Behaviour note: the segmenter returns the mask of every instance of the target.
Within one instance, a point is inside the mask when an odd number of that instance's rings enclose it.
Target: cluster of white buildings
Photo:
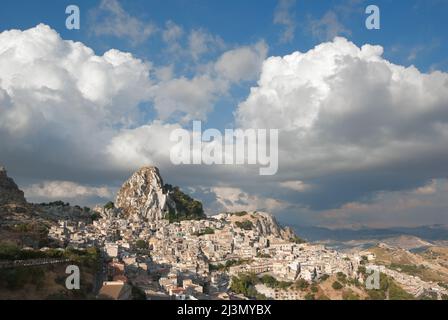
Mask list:
[[[321,245],[291,242],[274,235],[262,235],[256,228],[245,230],[228,220],[219,217],[205,220],[193,220],[171,223],[166,220],[154,222],[134,221],[115,216],[109,216],[88,224],[81,222],[73,222],[61,221],[50,229],[49,236],[64,245],[79,248],[84,248],[94,246],[102,248],[106,256],[123,265],[124,276],[134,279],[144,290],[179,299],[196,299],[221,295],[228,293],[231,277],[241,273],[268,274],[280,281],[295,281],[300,278],[309,281],[317,280],[323,275],[331,275],[341,272],[353,278],[359,278],[358,271],[359,264],[366,262],[393,278],[407,291],[417,297],[428,292],[435,292],[439,297],[443,294],[448,294],[448,290],[434,283],[426,282],[417,277],[372,264],[375,259],[374,255],[362,252],[358,254],[344,254]],[[299,294],[289,290],[272,290],[260,287],[269,296],[276,299],[297,298]],[[146,252],[142,252],[139,242],[145,245]],[[362,262],[361,255],[367,257],[367,261]],[[207,292],[203,291],[206,285]]]
[[[228,291],[231,276],[247,272],[258,274],[270,274],[279,280],[294,281],[300,278],[310,281],[315,280],[324,274],[344,273],[355,277],[360,259],[356,256],[344,255],[320,245],[300,244],[284,240],[273,235],[262,235],[256,229],[244,230],[225,219],[190,220],[177,223],[170,223],[165,220],[150,223],[142,221],[134,221],[115,216],[109,216],[96,221],[90,225],[80,222],[71,222],[61,221],[58,225],[51,228],[49,236],[65,245],[80,248],[99,246],[110,258],[124,262],[127,273],[138,274],[141,280],[142,274],[148,274],[148,288],[154,275],[161,275],[158,284],[161,291],[170,296],[174,296],[180,299],[204,297],[203,285],[207,284],[208,294],[221,294]],[[139,240],[148,245],[149,255],[143,257],[136,244]]]

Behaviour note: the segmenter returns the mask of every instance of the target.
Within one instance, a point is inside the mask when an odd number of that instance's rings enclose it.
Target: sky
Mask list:
[[[319,0],[208,1],[202,0],[133,1],[105,0],[74,1],[48,0],[43,1],[3,0],[0,11],[0,162],[25,192],[27,199],[36,202],[59,200],[91,206],[112,200],[123,181],[142,165],[158,166],[166,183],[176,185],[203,202],[208,215],[224,211],[261,210],[273,213],[283,224],[337,227],[380,227],[448,224],[447,176],[448,142],[448,55],[447,26],[448,0],[347,0],[343,1]],[[195,120],[200,120],[205,128],[275,129],[279,130],[279,169],[274,176],[259,176],[257,167],[246,165],[172,165],[170,133],[179,128],[190,130]],[[367,5],[376,5],[380,10],[380,30],[370,30],[365,26]],[[80,30],[70,30],[66,27],[67,5],[77,5],[80,10]]]

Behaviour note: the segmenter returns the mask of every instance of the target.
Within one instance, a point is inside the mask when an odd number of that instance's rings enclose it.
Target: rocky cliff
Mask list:
[[[255,228],[258,229],[261,234],[266,235],[273,235],[281,238],[285,240],[299,240],[293,230],[289,227],[281,227],[273,215],[268,213],[262,212],[257,212],[254,214],[255,218]]]
[[[91,219],[91,213],[77,206],[73,207],[66,205],[57,204],[62,201],[46,204],[36,204],[28,203],[25,198],[24,193],[17,185],[12,178],[8,177],[7,173],[4,167],[0,167],[0,225],[27,224],[25,225],[40,224],[50,225],[60,219],[65,220],[88,221]]]
[[[26,204],[26,199],[25,199],[23,191],[21,191],[13,180],[13,179],[9,178],[5,169],[5,168],[0,166],[0,206],[5,205],[16,204],[14,205],[21,204],[19,205]]]
[[[156,167],[143,167],[132,175],[123,185],[119,191],[116,198],[115,206],[122,210],[123,214],[127,217],[146,219],[150,221],[155,221],[163,219],[167,216],[170,211],[176,212],[176,205],[164,187],[163,181],[159,171]]]
[[[273,215],[269,213],[263,212],[253,211],[255,212],[242,212],[221,214],[214,217],[223,218],[233,223],[237,226],[244,228],[253,229],[257,230],[261,235],[266,236],[273,236],[281,238],[285,240],[294,241],[302,241],[296,235],[292,229],[288,227],[281,227]]]

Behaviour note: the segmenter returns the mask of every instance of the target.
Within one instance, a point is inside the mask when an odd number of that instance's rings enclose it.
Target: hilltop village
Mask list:
[[[132,299],[137,293],[141,299],[174,299],[187,300],[210,299],[275,299],[284,300],[307,299],[382,299],[384,292],[408,299],[426,296],[441,299],[448,297],[448,290],[444,284],[423,280],[416,276],[377,264],[375,253],[368,251],[341,253],[319,244],[308,243],[299,237],[289,228],[281,227],[271,214],[263,212],[241,212],[223,213],[208,217],[204,215],[201,204],[183,193],[176,187],[164,184],[158,169],[154,167],[145,167],[136,172],[123,186],[117,195],[116,201],[91,209],[70,209],[65,203],[45,204],[30,209],[24,200],[23,193],[16,191],[12,181],[8,180],[8,194],[5,187],[2,193],[29,209],[38,210],[40,216],[51,215],[53,219],[48,231],[48,239],[52,246],[61,250],[68,248],[82,251],[94,248],[99,251],[99,263],[96,278],[96,298],[117,299]],[[366,280],[369,274],[368,270],[377,270],[381,277],[378,290],[366,289]],[[3,225],[12,224],[14,220],[3,214]],[[2,205],[11,212],[11,200],[8,205]],[[387,288],[380,287],[387,281]],[[79,219],[86,215],[90,219]]]

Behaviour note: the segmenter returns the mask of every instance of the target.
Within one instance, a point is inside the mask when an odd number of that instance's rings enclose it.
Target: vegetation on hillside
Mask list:
[[[301,238],[296,235],[294,235],[294,237],[290,240],[293,242],[297,244],[302,244],[307,242],[307,241]]]
[[[259,278],[255,274],[249,273],[251,274],[240,274],[237,276],[232,277],[231,285],[230,290],[238,294],[242,294],[247,297],[259,300],[267,300],[267,297],[257,292],[254,286],[260,282]]]
[[[171,209],[168,214],[168,218],[170,222],[177,222],[185,220],[198,220],[206,218],[203,208],[202,203],[192,198],[188,195],[182,192],[178,186],[174,187],[168,184],[164,188],[166,192],[170,192],[171,197],[175,203],[176,207],[177,213]]]
[[[198,236],[214,234],[215,232],[216,231],[212,228],[208,227],[204,229],[204,230],[193,233],[193,235]]]
[[[403,289],[390,277],[383,273],[380,273],[380,289],[375,289],[367,290],[368,295],[370,300],[413,300],[414,296],[410,294]]]
[[[135,244],[136,248],[141,250],[145,250],[149,248],[149,246],[147,242],[141,239],[137,240]]]
[[[92,294],[93,286],[92,281],[93,275],[97,273],[100,267],[100,254],[99,250],[95,248],[91,248],[84,250],[77,250],[72,248],[68,248],[64,250],[58,249],[50,249],[45,251],[35,250],[24,250],[12,243],[3,243],[0,243],[0,260],[7,261],[11,261],[37,259],[68,259],[70,262],[59,264],[54,264],[42,266],[15,266],[17,267],[3,269],[0,275],[0,287],[9,292],[18,292],[26,298],[30,291],[40,299],[80,299],[93,298]],[[73,264],[79,266],[81,273],[81,290],[67,290],[65,287],[65,280],[67,276],[65,273],[65,267],[69,264]]]
[[[70,206],[70,203],[61,201],[62,200],[57,200],[59,201],[55,201],[47,203],[40,203],[41,206],[57,206],[66,207]]]
[[[309,284],[306,280],[302,279],[298,279],[295,283],[294,286],[297,290],[304,291],[308,289],[309,288]]]
[[[253,261],[249,259],[240,259],[238,260],[232,259],[226,261],[225,264],[211,264],[209,265],[210,271],[229,271],[230,267],[245,264],[247,264]]]
[[[292,282],[284,281],[278,281],[277,279],[270,275],[263,275],[260,279],[259,277],[259,282],[271,288],[280,289],[286,289],[292,286],[293,283]]]
[[[254,226],[252,222],[248,220],[243,220],[245,221],[236,221],[235,224],[238,227],[244,230],[252,230]]]
[[[110,201],[104,205],[104,209],[109,210],[114,209],[115,207],[115,206],[114,202]]]
[[[241,211],[239,212],[230,212],[229,214],[232,216],[236,216],[240,217],[245,216],[248,214],[246,211]]]

